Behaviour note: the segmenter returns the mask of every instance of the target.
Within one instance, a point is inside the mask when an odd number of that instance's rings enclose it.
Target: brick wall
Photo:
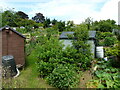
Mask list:
[[[15,33],[16,32],[10,31],[8,34],[5,29],[4,31],[3,29],[2,34],[2,56],[7,55],[13,55],[16,63],[18,65],[19,64],[24,65],[25,61],[24,45],[24,38]]]

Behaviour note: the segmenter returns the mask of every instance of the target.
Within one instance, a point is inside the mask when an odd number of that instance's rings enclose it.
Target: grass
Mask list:
[[[4,79],[3,82],[3,84],[2,84],[4,88],[55,88],[51,86],[46,83],[46,81],[39,77],[38,76],[37,68],[35,63],[36,59],[33,55],[35,54],[31,54],[31,55],[26,57],[26,67],[22,70],[20,71],[20,75],[18,77],[14,78],[10,79],[12,78],[8,79]]]

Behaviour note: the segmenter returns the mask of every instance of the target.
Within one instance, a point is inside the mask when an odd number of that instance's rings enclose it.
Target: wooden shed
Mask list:
[[[2,53],[0,53],[1,54],[3,55],[0,55],[0,56],[13,55],[14,56],[14,60],[15,60],[17,66],[20,67],[24,65],[25,63],[25,49],[24,51],[25,45],[25,37],[20,33],[8,26],[6,26],[1,28],[0,29],[0,35],[3,35],[1,36],[2,40],[1,38],[2,42],[1,40],[2,43],[0,43],[0,46],[2,46],[2,50],[0,52],[2,51]]]

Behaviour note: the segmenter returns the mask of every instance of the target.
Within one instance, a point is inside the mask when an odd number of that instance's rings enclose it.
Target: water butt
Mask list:
[[[99,58],[104,58],[104,53],[103,46],[97,46],[96,49],[96,57]]]
[[[8,56],[3,56],[2,59],[3,73],[3,77],[12,77],[16,75],[17,73],[16,64],[13,56],[11,55],[6,55]]]

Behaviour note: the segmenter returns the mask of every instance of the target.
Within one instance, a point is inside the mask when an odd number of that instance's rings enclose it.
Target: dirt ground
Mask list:
[[[80,83],[78,87],[81,88],[86,88],[86,84],[88,81],[93,79],[93,76],[92,76],[90,71],[88,70],[86,71],[85,71],[80,79]]]

